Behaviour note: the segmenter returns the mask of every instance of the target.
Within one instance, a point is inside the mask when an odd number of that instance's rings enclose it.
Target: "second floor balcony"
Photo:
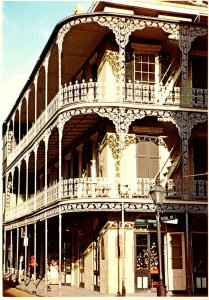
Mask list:
[[[182,107],[205,109],[207,109],[208,103],[208,89],[202,89],[192,88],[184,90],[180,87],[174,86],[170,87],[155,85],[143,84],[138,81],[133,82],[129,80],[121,92],[121,86],[116,83],[113,90],[109,85],[99,81],[95,82],[91,80],[86,83],[84,79],[81,83],[75,82],[75,84],[70,82],[69,84],[64,86],[52,100],[23,138],[16,146],[13,142],[12,149],[8,152],[7,164],[10,164],[35,137],[54,116],[63,108],[69,107],[70,108],[76,105],[80,105],[80,107],[87,105],[95,106],[100,104],[104,106],[113,104],[114,103],[126,103],[137,107],[141,105],[156,107],[163,106],[172,106],[177,108]]]
[[[86,201],[90,202],[101,201],[122,201],[122,199],[128,199],[133,203],[150,201],[150,197],[149,192],[151,188],[155,183],[155,179],[145,178],[138,178],[132,183],[124,182],[118,183],[109,181],[108,179],[101,177],[92,178],[90,177],[86,177],[82,178],[72,178],[63,180],[57,182],[43,190],[36,193],[36,195],[30,195],[26,202],[23,200],[25,195],[22,195],[22,203],[5,211],[5,222],[11,221],[41,210],[45,208],[58,203],[61,201],[77,201],[82,203]],[[176,203],[181,200],[186,200],[188,203],[192,201],[199,201],[201,200],[206,201],[208,196],[207,189],[208,184],[206,180],[198,180],[188,179],[188,194],[184,196],[183,186],[183,182],[181,178],[171,179],[164,183],[166,191],[166,200],[171,200]],[[14,197],[16,196],[10,193],[10,197]]]

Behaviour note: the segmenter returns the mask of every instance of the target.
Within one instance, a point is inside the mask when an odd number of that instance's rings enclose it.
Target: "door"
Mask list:
[[[156,233],[136,233],[135,238],[136,255],[135,272],[135,282],[136,290],[147,289],[152,287],[153,286],[158,282],[159,278],[158,262],[157,243],[157,237]]]
[[[184,233],[168,233],[167,236],[167,278],[168,290],[171,291],[179,291],[186,290],[186,276],[185,255],[185,246]]]
[[[208,286],[208,237],[206,233],[193,233],[192,236],[192,245],[193,265],[193,275],[194,287],[194,291],[199,293],[203,292],[207,292]]]

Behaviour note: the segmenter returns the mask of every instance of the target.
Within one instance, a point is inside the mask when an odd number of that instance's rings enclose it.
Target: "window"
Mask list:
[[[160,45],[151,45],[135,44],[134,49],[135,50],[131,49],[126,52],[126,83],[130,80],[133,82],[138,81],[143,84],[152,85],[162,83],[165,85],[168,80],[171,73],[171,57],[169,53],[162,52]]]
[[[135,54],[131,52],[127,52],[126,55],[126,81],[131,80],[133,81],[138,80],[140,83],[145,84],[155,84],[155,55],[153,54]]]
[[[142,54],[140,55],[136,54],[135,57],[135,80],[137,80],[145,84],[154,84],[155,82],[155,55],[151,54],[144,55]]]
[[[148,269],[148,250],[147,252],[148,244],[148,235],[146,234],[137,234],[136,237],[136,269],[139,270],[144,270]]]
[[[171,265],[172,269],[181,269],[183,268],[182,261],[182,245],[181,234],[173,234],[171,237],[170,243],[171,251]]]
[[[142,178],[154,178],[159,170],[159,147],[154,142],[150,141],[139,141],[136,146],[136,152],[137,172],[137,177]]]

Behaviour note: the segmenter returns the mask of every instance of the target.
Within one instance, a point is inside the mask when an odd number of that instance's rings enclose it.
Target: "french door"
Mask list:
[[[176,233],[168,233],[167,236],[167,284],[169,292],[170,291],[178,291],[186,290],[186,276],[185,255],[185,242],[184,233],[178,233],[180,232]]]
[[[135,238],[135,286],[136,290],[140,290],[147,289],[151,288],[159,279],[158,261],[157,242],[157,237],[156,233],[136,233]]]
[[[197,233],[193,232],[192,235],[192,245],[193,265],[193,273],[194,287],[194,291],[199,293],[204,292],[206,292],[208,288],[208,235],[205,233]]]

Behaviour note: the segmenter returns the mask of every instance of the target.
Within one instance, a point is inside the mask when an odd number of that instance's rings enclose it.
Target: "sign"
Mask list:
[[[170,214],[172,215],[164,215],[160,216],[160,220],[164,222],[165,221],[173,220],[177,218],[176,217],[175,214]]]
[[[178,223],[178,219],[177,219],[175,214],[170,214],[172,215],[164,215],[160,217],[160,220],[165,223],[176,224]]]
[[[24,237],[23,245],[26,247],[28,246],[28,238],[26,237]]]

